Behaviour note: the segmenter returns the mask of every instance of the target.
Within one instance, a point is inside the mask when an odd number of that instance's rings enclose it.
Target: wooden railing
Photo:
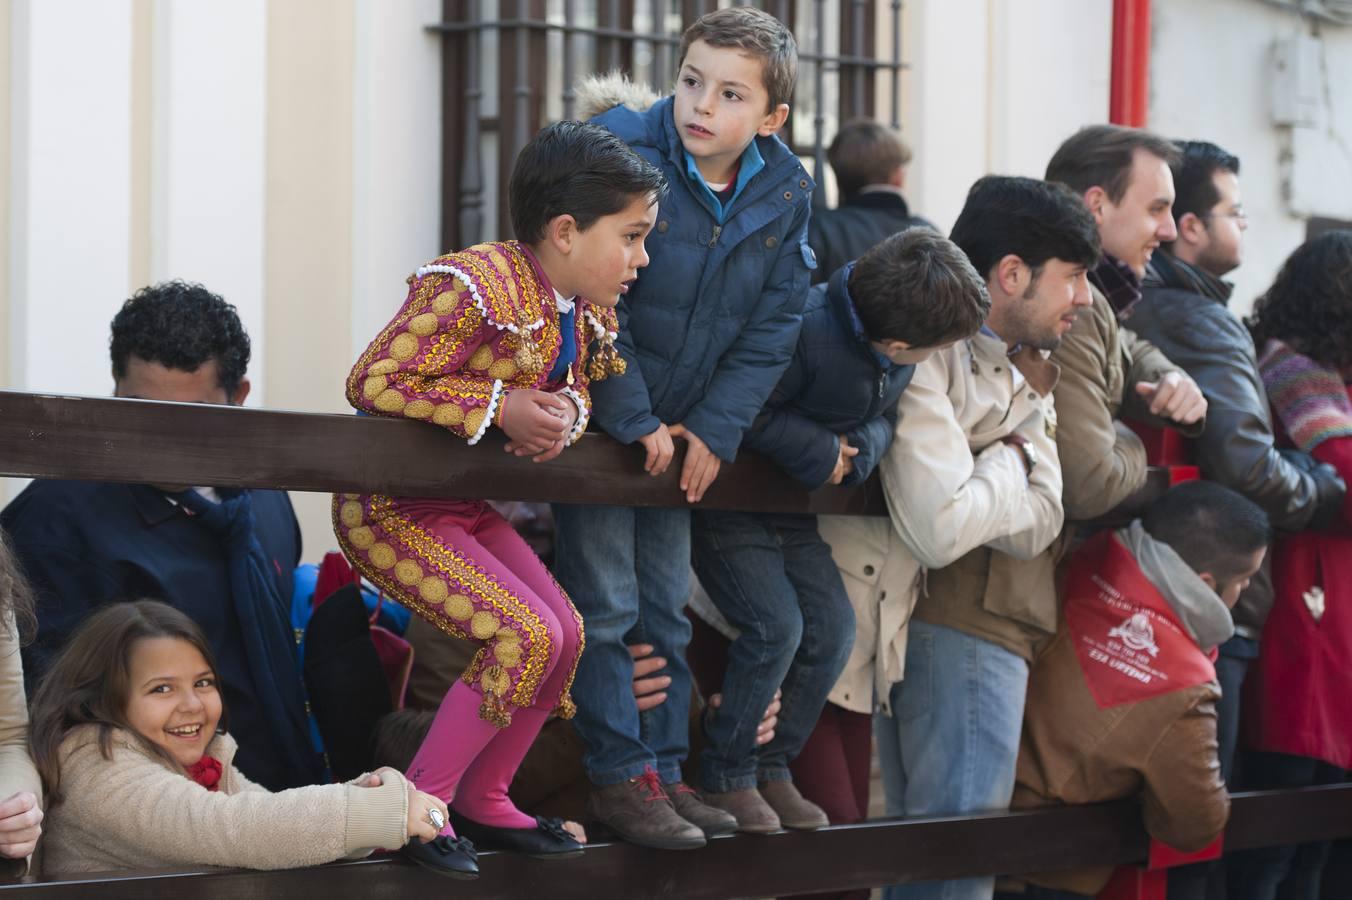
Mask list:
[[[420,896],[424,892],[468,898],[547,896],[558,900],[630,897],[734,898],[868,887],[897,882],[1138,863],[1145,861],[1148,844],[1134,800],[1108,804],[939,819],[880,820],[816,832],[718,838],[703,850],[676,854],[621,844],[594,846],[581,858],[553,863],[485,853],[479,881],[454,883],[390,857],[271,873],[201,869],[135,872],[0,885],[0,890],[43,892],[45,897],[240,898],[307,895],[325,900]],[[591,434],[552,463],[539,465],[504,454],[492,437],[474,449],[426,424],[350,416],[0,392],[0,475],[141,483],[196,484],[316,491],[378,490],[398,494],[633,505],[670,505],[682,503],[676,466],[655,479],[641,473],[641,452]],[[1226,851],[1352,837],[1352,786],[1235,795],[1225,839]],[[762,459],[746,454],[724,469],[702,505],[715,508],[876,515],[885,513],[877,483],[806,493]],[[1147,487],[1112,517],[1121,520],[1165,487],[1165,473],[1152,471]],[[1349,896],[1339,884],[1329,896]],[[315,825],[298,821],[298,834]]]

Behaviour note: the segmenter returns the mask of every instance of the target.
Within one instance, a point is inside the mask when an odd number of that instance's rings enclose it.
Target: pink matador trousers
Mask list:
[[[517,812],[505,795],[514,773],[551,711],[568,718],[575,712],[569,693],[584,642],[582,619],[558,583],[516,531],[485,502],[346,494],[333,497],[333,518],[340,546],[358,571],[392,597],[450,635],[475,641],[480,647],[469,667],[444,698],[428,735],[411,764],[409,777],[420,790],[436,794],[472,820],[499,827],[534,827],[534,820]]]

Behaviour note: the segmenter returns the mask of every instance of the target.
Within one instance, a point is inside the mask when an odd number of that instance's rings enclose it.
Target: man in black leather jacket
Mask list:
[[[1333,468],[1296,449],[1276,449],[1267,397],[1258,372],[1254,345],[1246,327],[1226,308],[1233,286],[1221,278],[1240,264],[1247,219],[1239,196],[1239,160],[1212,143],[1180,142],[1181,163],[1173,170],[1177,196],[1173,209],[1179,237],[1165,252],[1156,254],[1143,281],[1143,297],[1124,324],[1161,350],[1196,381],[1208,400],[1208,423],[1202,435],[1189,441],[1190,460],[1201,468],[1202,476],[1234,489],[1264,508],[1276,530],[1289,532],[1324,527],[1337,519],[1346,487]],[[1216,668],[1223,695],[1217,712],[1222,776],[1230,781],[1239,724],[1240,689],[1250,661],[1256,657],[1261,630],[1274,598],[1266,564],[1233,609],[1237,635],[1221,646]],[[1201,866],[1171,872],[1169,900],[1189,900],[1218,892],[1217,868],[1212,866],[1209,891]]]

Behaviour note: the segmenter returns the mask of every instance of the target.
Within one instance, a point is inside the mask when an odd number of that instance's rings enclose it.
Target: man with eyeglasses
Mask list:
[[[1241,263],[1247,220],[1240,198],[1238,158],[1210,142],[1179,141],[1180,159],[1172,166],[1177,195],[1173,208],[1178,237],[1151,260],[1143,285],[1143,298],[1133,309],[1125,325],[1166,353],[1196,380],[1209,402],[1207,429],[1187,445],[1191,462],[1199,466],[1204,477],[1230,487],[1262,507],[1279,532],[1323,527],[1337,521],[1345,486],[1333,468],[1296,449],[1275,449],[1268,401],[1258,371],[1254,345],[1247,329],[1226,307],[1233,285],[1221,279]],[[1216,670],[1223,694],[1217,711],[1221,775],[1229,783],[1239,728],[1240,694],[1246,670],[1257,656],[1262,627],[1274,599],[1266,564],[1246,588],[1233,610],[1236,635],[1221,645]],[[1221,867],[1212,864],[1171,871],[1169,900],[1194,900],[1220,890]]]

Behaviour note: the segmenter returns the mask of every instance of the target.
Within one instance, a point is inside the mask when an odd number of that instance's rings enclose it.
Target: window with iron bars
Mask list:
[[[584,75],[618,69],[666,95],[674,84],[681,35],[685,27],[705,12],[729,5],[757,5],[791,26],[799,47],[799,72],[791,115],[780,135],[805,161],[819,184],[825,184],[825,149],[841,122],[868,115],[900,128],[903,0],[489,0],[443,0],[443,21],[431,27],[443,35],[443,107],[442,246],[450,249],[511,235],[506,188],[515,154],[544,123],[574,116],[574,85]],[[820,188],[813,202],[824,203]]]

